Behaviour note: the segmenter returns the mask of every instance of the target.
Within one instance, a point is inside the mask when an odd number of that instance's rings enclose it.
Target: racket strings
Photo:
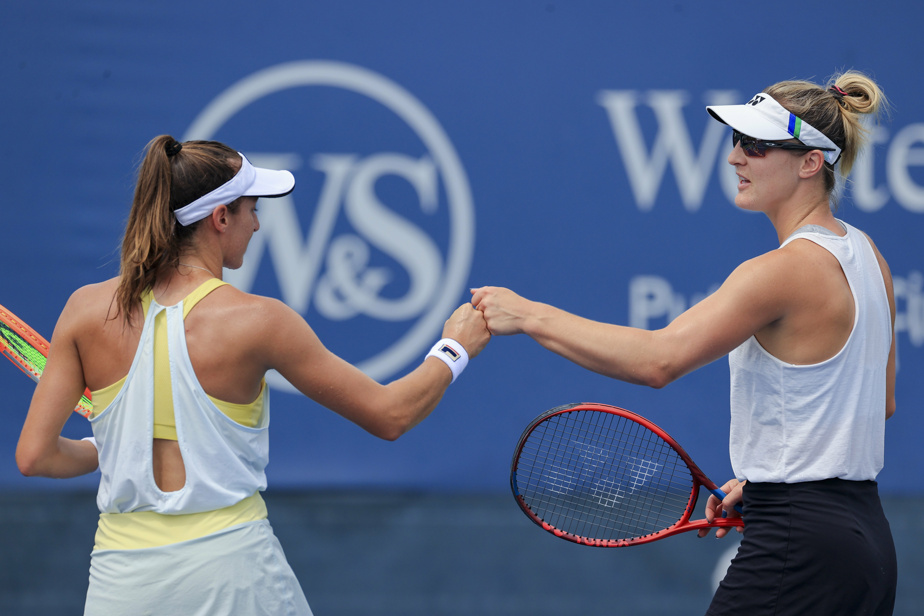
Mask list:
[[[32,342],[4,320],[0,324],[0,334],[5,342],[3,346],[3,353],[35,379],[37,373],[42,373],[47,358],[35,345],[42,343],[36,339]]]
[[[0,306],[0,354],[6,357],[24,373],[37,383],[45,369],[49,347],[47,341]],[[89,417],[93,410],[93,402],[88,389],[82,395],[75,411],[83,417]]]
[[[545,523],[570,534],[608,541],[630,540],[664,529],[680,520],[688,505],[694,483],[689,469],[677,452],[664,440],[646,427],[626,417],[598,411],[571,411],[557,414],[539,423],[528,436],[522,447],[515,473],[518,491],[525,505]]]

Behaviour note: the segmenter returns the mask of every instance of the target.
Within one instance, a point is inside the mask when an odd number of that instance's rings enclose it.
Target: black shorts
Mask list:
[[[741,545],[714,597],[706,616],[845,616],[885,616],[893,613],[897,575],[896,555],[890,528],[881,506],[876,481],[829,480],[791,484],[746,484],[744,489],[743,516],[746,524]]]

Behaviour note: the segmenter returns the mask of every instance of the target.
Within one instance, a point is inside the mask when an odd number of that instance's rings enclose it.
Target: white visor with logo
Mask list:
[[[288,194],[294,189],[295,179],[291,172],[283,170],[276,170],[254,167],[242,153],[241,158],[241,168],[232,179],[189,204],[174,211],[177,221],[185,227],[209,216],[215,208],[222,204],[226,205],[243,196],[266,197],[280,197]]]
[[[754,96],[748,103],[741,105],[729,105],[707,106],[707,111],[717,120],[750,137],[757,139],[772,141],[780,141],[794,138],[806,145],[828,150],[823,152],[826,161],[833,166],[840,157],[841,149],[823,133],[790,112],[765,92]]]

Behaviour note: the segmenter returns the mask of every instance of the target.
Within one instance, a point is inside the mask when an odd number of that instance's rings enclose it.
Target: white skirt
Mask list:
[[[311,611],[303,592],[268,521],[264,519],[235,526],[204,537],[160,547],[126,550],[98,550],[91,553],[90,578],[84,616],[164,615],[204,616],[221,615],[250,616],[311,616]]]

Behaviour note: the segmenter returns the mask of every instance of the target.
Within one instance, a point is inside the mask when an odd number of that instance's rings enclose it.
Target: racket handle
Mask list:
[[[727,495],[725,492],[718,488],[709,491],[713,492],[711,493],[721,500],[725,499]],[[743,513],[740,501],[734,505],[734,509],[739,513]],[[727,512],[723,512],[723,517],[727,516]]]

